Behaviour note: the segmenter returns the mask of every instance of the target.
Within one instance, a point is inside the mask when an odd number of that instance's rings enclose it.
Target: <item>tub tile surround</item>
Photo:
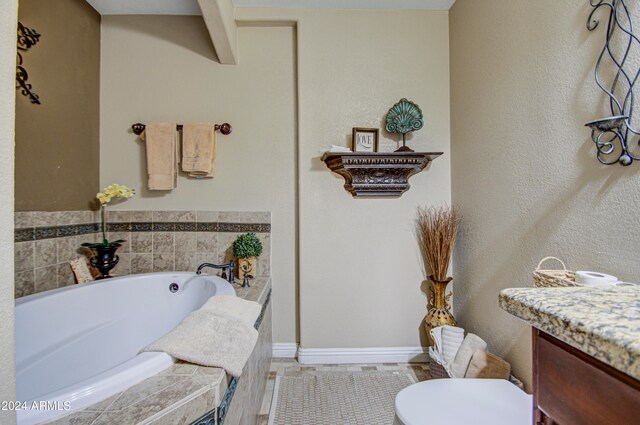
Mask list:
[[[194,271],[202,262],[226,263],[233,258],[231,246],[234,240],[242,233],[255,232],[262,242],[264,249],[259,259],[258,272],[260,276],[270,275],[270,248],[271,214],[267,212],[226,212],[204,211],[110,211],[108,218],[108,239],[122,239],[129,241],[118,250],[121,259],[112,274],[134,274],[155,271]]]
[[[254,425],[258,423],[262,402],[266,389],[272,354],[272,309],[268,307],[264,313],[263,322],[255,348],[239,380],[233,394],[228,390],[217,413],[218,419],[217,424],[234,425]],[[199,421],[193,425],[200,425]]]
[[[95,221],[95,214],[91,211],[65,211],[61,212],[16,212],[14,217],[15,223],[14,239],[15,281],[15,298],[73,284],[75,280],[68,261],[83,255],[88,256],[90,251],[79,246],[85,242],[96,242],[99,238],[98,234],[99,228]]]
[[[139,383],[124,391],[89,407],[49,423],[57,425],[84,424],[98,425],[125,424],[143,424],[166,425],[197,423],[202,418],[212,418],[211,424],[220,424],[223,420],[226,425],[253,424],[257,422],[271,361],[271,306],[270,302],[271,282],[269,277],[264,276],[255,279],[251,288],[243,288],[238,284],[234,285],[238,297],[257,302],[263,305],[263,312],[256,322],[259,332],[259,339],[239,379],[232,379],[220,368],[206,367],[188,363],[178,362],[164,371]]]
[[[194,271],[202,262],[225,263],[232,259],[232,243],[242,233],[255,232],[262,242],[264,249],[258,261],[258,276],[268,276],[270,272],[270,248],[271,214],[267,212],[168,211],[114,211],[108,210],[108,240],[122,239],[126,241],[118,250],[120,261],[112,271],[112,275],[136,274],[159,271]],[[68,261],[83,256],[89,258],[93,255],[91,250],[79,247],[82,243],[101,241],[100,212],[86,211],[63,211],[59,212],[16,212],[14,237],[15,255],[15,298],[74,284],[75,280]]]

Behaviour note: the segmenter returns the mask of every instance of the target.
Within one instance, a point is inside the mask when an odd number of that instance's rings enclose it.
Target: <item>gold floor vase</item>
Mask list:
[[[446,288],[453,278],[448,278],[444,281],[438,281],[433,279],[433,276],[429,276],[429,279],[432,283],[432,288],[430,288],[430,303],[431,307],[424,319],[426,330],[430,345],[434,345],[430,335],[430,330],[436,327],[445,325],[456,326],[457,323],[450,310],[451,308],[449,302],[451,295],[452,294],[446,295]]]

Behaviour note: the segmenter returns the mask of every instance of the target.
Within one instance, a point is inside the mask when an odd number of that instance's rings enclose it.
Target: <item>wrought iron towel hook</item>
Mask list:
[[[232,126],[228,123],[221,124],[214,124],[215,131],[219,131],[222,135],[229,135],[232,131]],[[145,129],[145,124],[139,123],[135,123],[131,127],[135,135],[141,135]],[[176,127],[179,132],[183,129],[183,125],[179,124]]]

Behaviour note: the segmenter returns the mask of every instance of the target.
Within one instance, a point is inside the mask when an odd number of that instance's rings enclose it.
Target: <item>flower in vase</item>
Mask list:
[[[111,184],[102,190],[101,192],[97,193],[96,197],[102,205],[106,205],[114,198],[128,198],[132,197],[134,193],[133,189],[123,185]]]
[[[106,230],[107,226],[106,219],[106,207],[112,200],[120,198],[123,199],[128,199],[134,195],[134,190],[124,185],[115,184],[111,184],[96,194],[96,197],[100,203],[101,220],[102,242],[98,243],[86,243],[82,244],[83,247],[96,248],[103,246],[119,247],[124,240],[120,240],[109,242],[106,237]]]

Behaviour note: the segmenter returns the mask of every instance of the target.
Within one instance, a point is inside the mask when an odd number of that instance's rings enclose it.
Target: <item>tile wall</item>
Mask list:
[[[271,218],[269,212],[163,211],[108,211],[108,240],[122,239],[126,241],[118,251],[120,262],[112,271],[112,276],[160,271],[194,271],[201,262],[226,263],[232,258],[231,246],[236,237],[247,232],[255,232],[263,243],[264,250],[258,261],[258,275],[270,275],[270,244]],[[82,256],[91,257],[92,251],[79,247],[83,242],[99,242],[101,228],[99,214],[91,211],[67,211],[63,212],[16,212],[15,218],[15,298],[76,283],[68,261]]]

